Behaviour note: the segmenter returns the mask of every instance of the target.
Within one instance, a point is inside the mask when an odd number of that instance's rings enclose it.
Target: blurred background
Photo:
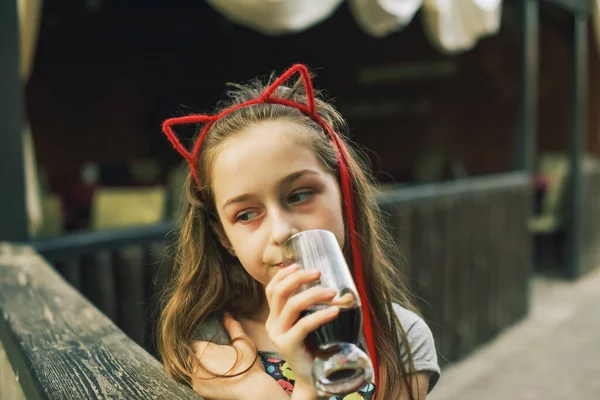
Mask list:
[[[598,0],[117,0],[22,0],[2,2],[0,11],[0,127],[4,144],[0,147],[0,241],[28,244],[82,296],[77,301],[90,301],[134,342],[156,357],[154,328],[162,287],[170,275],[172,235],[185,167],[159,129],[163,119],[192,112],[210,112],[227,84],[280,72],[298,61],[310,66],[316,82],[349,122],[351,139],[367,154],[380,187],[378,201],[405,256],[409,280],[423,314],[435,336],[444,375],[431,399],[599,399],[600,349],[600,316],[594,307],[600,300],[600,163],[600,105]],[[7,377],[27,345],[15,345],[20,351],[8,350],[9,319],[0,331]],[[18,281],[0,277],[0,293],[18,287]],[[18,313],[0,295],[0,309]],[[55,315],[65,311],[53,304]]]

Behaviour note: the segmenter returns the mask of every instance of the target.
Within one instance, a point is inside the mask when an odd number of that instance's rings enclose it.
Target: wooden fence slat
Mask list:
[[[481,218],[478,197],[477,193],[468,194],[464,199],[467,207],[470,210],[465,219],[466,223],[463,228],[465,231],[465,241],[464,246],[468,249],[469,257],[469,262],[462,266],[460,273],[460,279],[462,283],[461,294],[461,301],[462,309],[460,322],[457,327],[459,331],[460,339],[460,354],[463,356],[469,353],[472,349],[477,340],[478,324],[480,309],[486,305],[485,299],[479,296],[486,296],[487,292],[487,286],[484,278],[482,274],[486,267],[484,254],[485,248],[482,243],[485,232],[480,229],[481,223]]]
[[[478,341],[485,341],[494,336],[499,330],[503,305],[503,297],[504,271],[506,268],[502,264],[506,263],[507,259],[503,254],[502,250],[507,239],[506,233],[503,229],[501,218],[504,218],[501,214],[502,203],[508,201],[504,193],[490,193],[487,197],[487,201],[480,201],[478,208],[481,221],[480,229],[485,233],[482,239],[482,245],[486,247],[485,254],[485,266],[482,277],[485,282],[487,287],[481,293],[485,300],[486,309],[477,316],[481,322],[479,326],[481,330],[478,335]]]
[[[82,282],[81,281],[81,266],[78,259],[74,258],[71,258],[55,263],[55,266],[64,278],[75,288],[79,290],[81,289]]]
[[[411,210],[404,205],[400,204],[401,205],[388,205],[388,210],[390,217],[390,230],[392,235],[399,250],[401,259],[398,262],[399,267],[402,267],[408,288],[413,292],[418,284],[415,278],[416,275],[412,269],[413,264],[411,261],[411,240]]]
[[[126,334],[139,344],[143,346],[147,320],[146,311],[147,305],[145,281],[145,276],[146,262],[144,249],[140,246],[128,246],[114,253],[114,259],[115,267],[114,269],[117,300],[118,325],[123,329]]]
[[[459,270],[457,263],[463,244],[461,243],[465,233],[457,229],[457,222],[456,213],[455,200],[450,197],[446,197],[441,205],[441,212],[437,217],[439,220],[439,228],[440,233],[443,237],[442,244],[440,276],[437,278],[441,281],[442,303],[434,306],[442,306],[442,328],[444,335],[446,346],[446,352],[445,356],[450,359],[456,359],[459,355],[457,343],[457,331],[456,327],[460,312],[457,302],[458,294],[461,288],[460,276],[455,273]]]
[[[164,288],[169,281],[172,273],[173,265],[173,261],[168,248],[168,243],[159,241],[153,241],[148,245],[147,257],[148,273],[145,280],[147,291],[147,301],[148,307],[147,314],[149,317],[147,321],[145,340],[145,348],[152,354],[158,357],[158,352],[156,342],[156,331],[158,319],[161,311],[161,302]]]
[[[81,267],[82,293],[88,297],[97,307],[113,321],[117,321],[115,280],[113,266],[112,253],[109,251],[99,251],[94,254],[86,255],[81,258]]]
[[[455,314],[456,320],[452,328],[454,335],[455,357],[453,360],[461,357],[465,354],[465,336],[467,335],[468,321],[472,305],[469,300],[470,293],[469,292],[472,282],[470,273],[472,256],[471,245],[471,224],[472,224],[470,212],[472,202],[470,197],[457,197],[454,203],[452,220],[455,227],[454,233],[450,233],[452,246],[456,249],[454,251],[453,270],[455,286],[453,290],[456,311]]]

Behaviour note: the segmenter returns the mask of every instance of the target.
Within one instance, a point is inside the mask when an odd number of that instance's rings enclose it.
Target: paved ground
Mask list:
[[[532,286],[533,300],[530,315],[524,320],[508,330],[491,343],[479,349],[466,359],[446,368],[442,374],[442,378],[432,393],[428,396],[428,400],[600,400],[600,269],[575,282],[546,278],[535,278]]]

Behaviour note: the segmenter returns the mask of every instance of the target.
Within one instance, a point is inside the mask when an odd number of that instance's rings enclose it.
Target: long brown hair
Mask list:
[[[227,311],[238,316],[248,315],[259,307],[264,300],[264,289],[221,244],[216,231],[220,225],[214,206],[211,190],[210,173],[214,160],[229,138],[250,125],[264,120],[284,120],[307,127],[307,140],[312,146],[317,156],[333,176],[338,177],[338,161],[335,149],[320,125],[297,109],[286,105],[261,103],[240,108],[215,122],[204,140],[198,164],[199,188],[189,173],[185,183],[179,235],[176,248],[174,276],[166,294],[166,302],[159,321],[158,348],[168,374],[180,382],[190,382],[192,372],[197,364],[191,345],[196,328],[207,316]],[[397,398],[402,391],[408,390],[412,399],[411,375],[415,372],[406,335],[392,308],[393,301],[410,310],[414,310],[402,273],[401,256],[375,201],[375,185],[365,159],[351,147],[344,135],[346,124],[340,114],[329,104],[318,98],[315,101],[318,114],[340,135],[349,152],[348,161],[350,173],[353,179],[354,199],[357,227],[361,243],[367,294],[373,309],[375,345],[378,350],[380,374],[377,391],[379,398]],[[259,97],[268,85],[255,80],[246,85],[231,85],[224,100],[218,106],[220,111]],[[293,88],[279,87],[276,96],[302,102],[306,94],[299,81]],[[401,347],[408,360],[407,364],[402,360]],[[348,260],[352,259],[349,253],[345,255]]]

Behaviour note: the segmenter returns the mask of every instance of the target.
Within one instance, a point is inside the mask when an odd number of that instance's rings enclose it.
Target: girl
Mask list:
[[[376,399],[425,399],[440,375],[434,342],[428,326],[413,310],[406,287],[398,273],[398,254],[381,218],[374,196],[374,187],[364,163],[341,135],[346,124],[332,106],[316,98],[308,71],[304,65],[295,65],[266,88],[256,80],[247,86],[233,86],[216,115],[193,115],[166,120],[162,130],[188,163],[190,170],[185,186],[185,197],[174,278],[159,324],[159,350],[167,372],[176,380],[189,384],[202,396],[212,399],[308,399],[316,399],[311,379],[312,360],[302,340],[317,327],[335,318],[339,311],[335,306],[299,318],[300,311],[332,299],[334,294],[323,288],[315,288],[296,294],[297,287],[320,278],[294,266],[282,268],[282,244],[295,233],[310,229],[325,229],[334,233],[353,271],[363,307],[363,342],[374,363],[375,382],[342,399],[372,399],[376,390]],[[186,150],[174,134],[173,125],[205,123],[192,150]],[[217,315],[229,336],[221,342],[210,329],[210,320]],[[283,85],[297,74],[301,77],[292,88]]]

